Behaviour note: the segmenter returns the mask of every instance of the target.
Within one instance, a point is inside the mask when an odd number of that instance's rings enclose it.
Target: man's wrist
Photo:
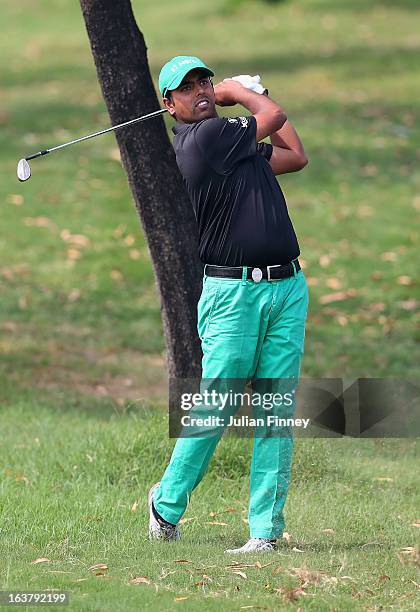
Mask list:
[[[278,104],[269,98],[268,95],[262,95],[244,87],[243,90],[238,91],[236,98],[238,104],[240,104],[252,113],[267,111],[280,111],[285,113],[284,109]]]

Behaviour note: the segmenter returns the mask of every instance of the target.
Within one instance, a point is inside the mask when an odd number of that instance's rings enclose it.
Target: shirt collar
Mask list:
[[[191,124],[180,123],[176,123],[172,128],[173,133],[176,135],[186,130]]]

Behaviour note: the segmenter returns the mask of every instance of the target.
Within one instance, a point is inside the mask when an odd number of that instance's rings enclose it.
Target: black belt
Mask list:
[[[295,275],[301,268],[299,261],[296,259],[292,261],[295,263],[296,273],[292,263],[262,267],[247,267],[247,279],[256,282],[260,282],[261,279],[274,280],[290,277]],[[243,267],[231,267],[206,264],[204,272],[207,276],[216,277],[240,279],[242,278]]]

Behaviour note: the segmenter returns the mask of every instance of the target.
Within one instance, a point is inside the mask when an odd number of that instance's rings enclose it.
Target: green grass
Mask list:
[[[226,569],[223,547],[245,541],[250,441],[225,438],[219,446],[207,476],[195,494],[180,545],[149,545],[146,540],[145,495],[149,486],[162,476],[173,442],[167,439],[165,351],[158,298],[149,254],[111,134],[32,162],[33,178],[26,184],[17,183],[15,171],[19,157],[109,125],[78,4],[69,0],[5,1],[1,8],[8,35],[2,38],[0,120],[0,199],[2,206],[0,245],[0,392],[2,443],[0,450],[0,551],[2,588],[65,588],[71,590],[74,609],[168,609],[178,605],[186,609],[255,606],[272,609],[414,609],[416,555],[398,551],[416,544],[415,482],[416,446],[409,440],[298,440],[286,517],[291,538],[265,568],[245,568],[246,580]],[[301,172],[279,178],[299,240],[311,292],[302,377],[416,377],[419,359],[417,252],[418,248],[420,100],[418,2],[293,0],[277,4],[218,0],[210,4],[181,0],[177,3],[144,1],[132,3],[146,42],[154,81],[163,62],[180,52],[201,55],[220,78],[243,73],[260,74],[271,95],[283,105],[302,138],[311,163]],[[302,585],[293,567],[327,572],[328,577],[315,576],[294,603],[276,589]],[[108,563],[110,579],[94,576],[87,568],[98,562]],[[202,524],[212,520],[209,513],[235,508],[220,517],[228,526]],[[146,575],[152,584],[128,585],[135,575]],[[342,291],[344,299],[326,302],[325,296]],[[32,566],[32,560],[45,555],[52,562]],[[190,564],[173,563],[184,557]],[[173,603],[176,595],[189,598]]]
[[[173,445],[163,434],[166,418],[163,411],[145,408],[117,413],[98,403],[62,401],[61,405],[21,400],[10,410],[2,410],[2,466],[0,563],[3,589],[61,589],[70,592],[72,610],[101,610],[172,609],[175,597],[187,597],[178,603],[185,609],[238,609],[249,604],[267,609],[330,609],[351,610],[392,605],[398,609],[415,609],[416,551],[400,552],[416,543],[416,442],[364,440],[296,440],[292,483],[285,512],[290,541],[283,540],[278,552],[234,558],[223,555],[224,546],[242,544],[247,535],[248,464],[252,441],[228,437],[219,445],[204,484],[198,488],[184,518],[183,539],[180,543],[147,542],[147,488],[160,477]],[[240,569],[246,577],[233,573],[230,563],[251,564]],[[99,575],[89,569],[99,562],[109,566]],[[137,576],[147,577],[151,584],[129,584]],[[292,589],[303,588],[293,601],[288,602]],[[43,563],[32,564],[37,558],[49,559]]]

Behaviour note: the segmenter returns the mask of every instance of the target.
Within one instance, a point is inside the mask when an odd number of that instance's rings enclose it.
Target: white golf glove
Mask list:
[[[261,77],[258,75],[253,76],[249,75],[240,75],[238,76],[230,77],[230,79],[234,80],[238,81],[245,87],[260,94],[268,94],[268,90],[261,85]],[[229,79],[224,79],[224,81],[229,80]]]

